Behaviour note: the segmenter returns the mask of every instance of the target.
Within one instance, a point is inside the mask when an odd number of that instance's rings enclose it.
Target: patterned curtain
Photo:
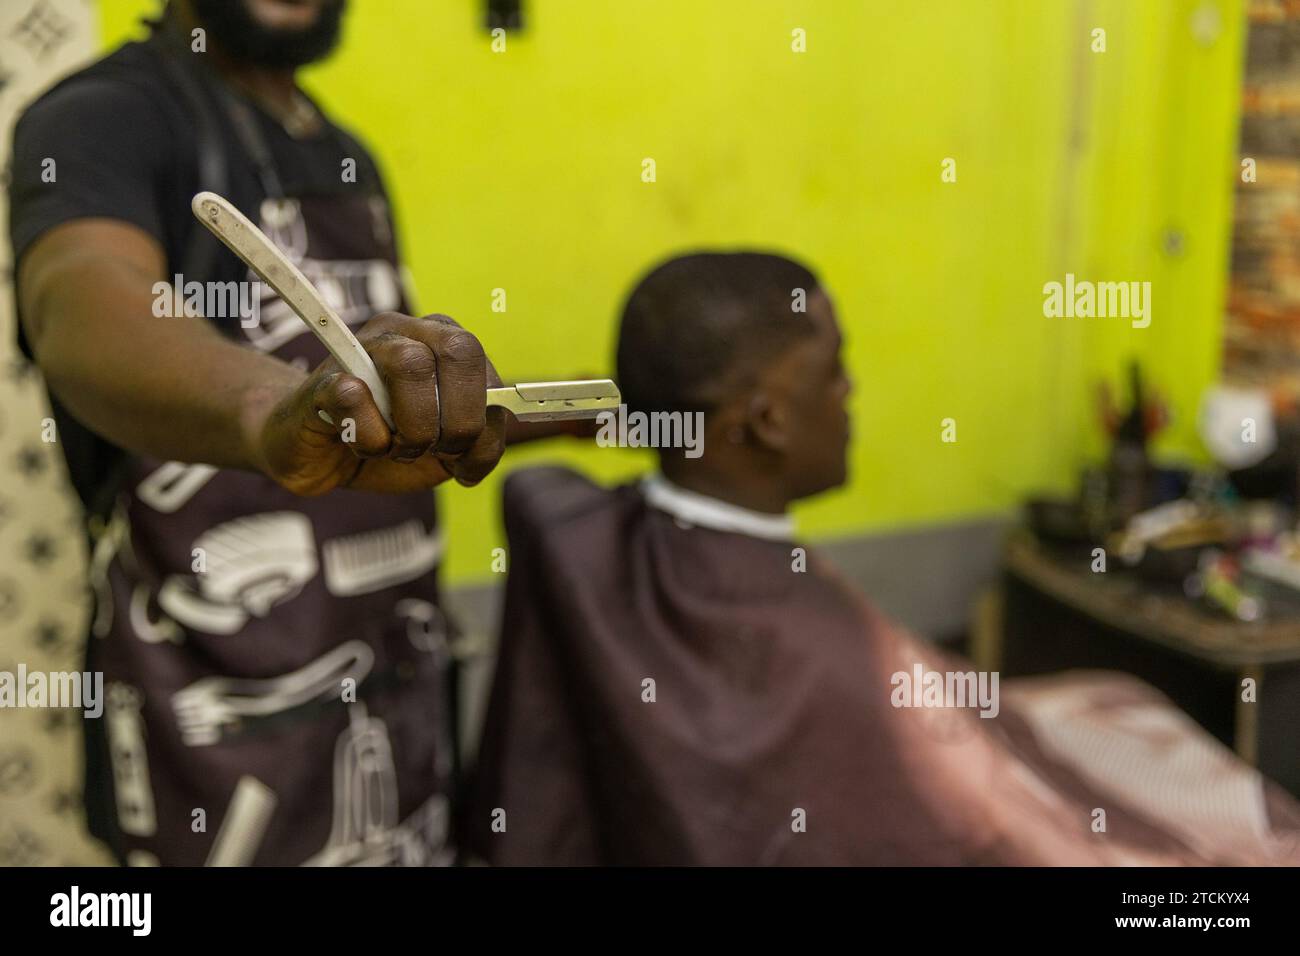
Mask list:
[[[76,503],[69,488],[58,447],[43,440],[43,422],[49,414],[39,373],[18,354],[15,343],[11,253],[6,231],[0,250],[3,265],[0,298],[0,670],[14,674],[21,663],[30,671],[81,671],[88,612],[83,535]],[[107,853],[85,833],[81,803],[80,711],[71,709],[4,709],[0,709],[0,865],[92,865],[110,862]],[[86,63],[98,49],[96,5],[90,0],[6,0],[0,4],[0,106],[6,183],[13,124],[23,107],[58,78]],[[0,220],[8,224],[7,196],[0,192]]]

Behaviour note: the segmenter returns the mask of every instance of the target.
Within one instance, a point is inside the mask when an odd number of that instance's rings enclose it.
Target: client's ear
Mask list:
[[[787,403],[782,400],[780,396],[765,388],[759,388],[750,397],[746,407],[746,424],[756,443],[762,447],[775,451],[784,452],[790,443],[790,429],[792,418]]]

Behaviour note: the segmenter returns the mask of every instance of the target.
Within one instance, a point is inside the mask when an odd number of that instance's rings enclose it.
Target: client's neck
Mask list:
[[[784,491],[773,482],[764,479],[761,472],[740,475],[715,467],[705,467],[696,460],[673,459],[661,455],[660,466],[665,478],[678,487],[746,509],[767,514],[785,514],[790,502]]]

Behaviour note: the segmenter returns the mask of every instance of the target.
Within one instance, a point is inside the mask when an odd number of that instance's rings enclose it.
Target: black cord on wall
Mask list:
[[[510,31],[521,31],[524,25],[523,0],[486,0],[485,27],[489,30],[500,28]]]

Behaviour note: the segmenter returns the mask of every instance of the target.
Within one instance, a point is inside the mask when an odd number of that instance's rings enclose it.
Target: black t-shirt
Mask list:
[[[26,110],[14,128],[10,188],[10,227],[15,275],[23,255],[40,236],[55,226],[77,219],[102,217],[129,222],[158,240],[167,255],[168,278],[185,271],[185,280],[225,282],[244,279],[247,268],[199,224],[191,212],[191,198],[203,188],[219,192],[244,211],[256,210],[267,194],[255,163],[222,105],[218,86],[198,67],[165,51],[162,36],[143,43],[130,43],[49,90]],[[256,125],[286,196],[329,195],[359,188],[341,177],[344,159],[355,159],[359,184],[384,194],[372,159],[356,139],[328,119],[317,134],[297,140],[251,101],[244,100],[246,112]],[[91,511],[103,510],[112,500],[102,489],[112,481],[119,450],[78,422],[51,396],[72,485]],[[218,150],[219,182],[204,181],[214,163],[200,163],[200,152]],[[33,358],[20,318],[17,328],[19,350]],[[178,68],[195,85],[188,96],[176,82]],[[197,264],[204,275],[191,275]]]

